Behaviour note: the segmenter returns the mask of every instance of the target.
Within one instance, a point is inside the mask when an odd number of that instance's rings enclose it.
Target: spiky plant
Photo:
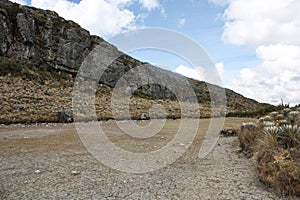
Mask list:
[[[290,108],[286,108],[282,110],[282,114],[286,117],[288,116],[289,112],[291,112],[291,109]]]
[[[295,125],[296,120],[299,118],[299,112],[297,111],[291,111],[288,115],[289,118],[292,126]]]
[[[286,125],[279,127],[279,132],[277,135],[278,141],[280,145],[281,146],[286,149],[294,148],[299,146],[300,144],[300,127],[296,126],[289,125]]]
[[[275,118],[275,120],[284,120],[285,118],[283,114],[278,114]]]
[[[257,144],[256,149],[259,151],[263,151],[267,149],[273,149],[278,147],[277,136],[277,135],[279,132],[279,131],[278,127],[274,126],[272,127],[270,127],[264,128],[262,137],[257,140]]]
[[[256,130],[257,128],[257,124],[256,124],[252,122],[246,122],[248,123],[244,123],[243,122],[242,127],[249,130]]]
[[[274,127],[275,125],[275,123],[270,121],[265,121],[261,124],[263,128],[268,127]]]
[[[275,117],[280,113],[275,111],[270,113],[269,112],[269,116],[273,117],[271,118],[273,119],[277,118]]]
[[[280,129],[276,126],[271,126],[269,127],[265,127],[263,130],[264,133],[266,133],[270,134],[274,136],[277,136],[280,131]]]
[[[259,122],[262,123],[268,121],[273,121],[273,118],[270,116],[269,115],[259,118]]]
[[[277,125],[278,123],[278,127],[279,126],[289,125],[289,122],[286,120],[278,120]]]

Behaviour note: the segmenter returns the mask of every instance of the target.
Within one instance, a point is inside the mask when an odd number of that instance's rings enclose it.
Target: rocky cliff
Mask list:
[[[28,62],[40,65],[47,64],[57,69],[76,74],[86,56],[99,44],[106,45],[102,48],[110,48],[119,53],[119,58],[114,61],[104,73],[100,81],[101,82],[111,87],[114,87],[119,78],[127,71],[138,66],[145,64],[122,53],[118,52],[117,48],[107,43],[101,38],[97,36],[90,35],[88,31],[83,29],[73,21],[67,21],[60,17],[54,11],[42,10],[16,4],[6,0],[0,1],[0,56],[5,57],[18,58]],[[156,98],[174,98],[173,94],[157,86],[152,85],[148,87],[143,87],[143,90],[146,94]],[[170,76],[168,71],[148,65],[152,73],[167,77],[176,85],[176,77],[181,77],[174,73]],[[150,76],[149,74],[143,76]]]
[[[71,21],[66,21],[53,11],[46,10],[46,11],[19,5],[6,0],[1,0],[0,5],[0,56],[15,57],[37,63],[47,63],[54,67],[71,72],[76,72],[84,59],[93,48],[103,40],[99,37],[90,35],[89,32],[83,29],[77,24]]]
[[[97,46],[101,43],[104,51],[108,49],[112,49],[119,54],[118,59],[115,60],[104,73],[100,80],[101,83],[111,88],[115,87],[116,83],[124,73],[139,66],[146,64],[118,51],[116,47],[106,42],[101,37],[90,35],[88,31],[82,28],[73,21],[66,21],[53,11],[37,9],[32,7],[23,6],[6,0],[0,0],[0,58],[5,60],[6,66],[2,65],[2,75],[6,75],[11,73],[3,73],[3,71],[22,71],[21,66],[33,69],[41,69],[43,65],[63,73],[76,75],[82,63],[88,54]],[[227,104],[230,110],[245,110],[256,109],[266,106],[251,99],[248,99],[230,90],[225,90],[226,92],[218,97],[221,102],[227,95]],[[158,84],[146,84],[139,88],[135,94],[142,97],[150,97],[156,99],[175,99],[175,94]],[[209,106],[210,102],[210,92],[214,92],[222,90],[220,87],[199,81],[188,79],[194,90],[198,98],[199,104]],[[170,84],[176,86],[184,79],[181,75],[164,70],[146,63],[148,69],[147,74],[139,74],[143,77],[151,80],[152,74],[159,74],[161,79],[167,80]],[[17,65],[11,60],[17,60],[23,64]],[[43,79],[42,75],[38,79]]]

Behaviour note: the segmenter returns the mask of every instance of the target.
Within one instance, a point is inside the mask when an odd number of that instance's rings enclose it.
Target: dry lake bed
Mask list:
[[[146,173],[129,173],[116,170],[102,163],[92,156],[82,143],[78,135],[74,124],[49,124],[27,125],[12,125],[0,127],[0,199],[297,199],[293,197],[280,197],[271,189],[259,182],[253,160],[245,158],[242,154],[238,153],[239,148],[237,138],[233,137],[226,138],[220,137],[213,149],[205,158],[199,158],[199,151],[205,139],[210,119],[200,119],[197,133],[191,145],[179,142],[174,144],[178,149],[183,148],[185,153],[174,162],[161,169]],[[110,142],[119,148],[136,153],[152,152],[164,147],[175,138],[181,120],[167,120],[163,129],[155,135],[149,138],[136,138],[123,133],[118,127],[114,121],[102,122],[101,126]],[[225,128],[238,128],[243,122],[254,121],[254,119],[227,118],[224,125]],[[149,125],[147,121],[141,121],[136,124],[141,127]],[[90,126],[89,122],[83,125]],[[218,133],[218,129],[212,130]],[[108,151],[107,156],[111,156]]]

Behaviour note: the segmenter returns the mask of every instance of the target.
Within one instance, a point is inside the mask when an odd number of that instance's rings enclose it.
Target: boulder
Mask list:
[[[237,131],[233,129],[224,129],[220,131],[220,135],[224,136],[225,137],[233,137],[237,135]]]
[[[58,111],[58,122],[63,123],[70,123],[74,122],[73,113],[73,111],[68,109],[66,109]]]
[[[147,113],[142,113],[140,119],[142,120],[146,120],[150,118],[148,116]]]

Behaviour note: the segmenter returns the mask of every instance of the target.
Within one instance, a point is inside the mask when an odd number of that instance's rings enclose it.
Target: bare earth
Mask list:
[[[209,123],[209,119],[201,119],[198,134],[186,153],[174,163],[160,170],[144,174],[133,174],[116,171],[106,166],[91,156],[81,143],[73,124],[47,124],[26,126],[20,125],[0,126],[0,199],[296,199],[296,197],[280,197],[271,189],[259,182],[253,162],[238,153],[238,142],[236,137],[226,138],[220,138],[218,144],[206,158],[200,160],[198,153]],[[135,139],[124,134],[117,127],[114,122],[104,122],[102,126],[110,140],[116,145],[130,151],[137,152],[143,152],[152,151],[165,145],[174,137],[179,124],[179,120],[168,120],[165,127],[159,134],[147,139]],[[236,128],[243,122],[254,120],[249,119],[242,119],[228,118],[225,124],[226,128]],[[142,126],[149,122],[137,122]],[[177,144],[182,148],[187,148],[182,144]]]

